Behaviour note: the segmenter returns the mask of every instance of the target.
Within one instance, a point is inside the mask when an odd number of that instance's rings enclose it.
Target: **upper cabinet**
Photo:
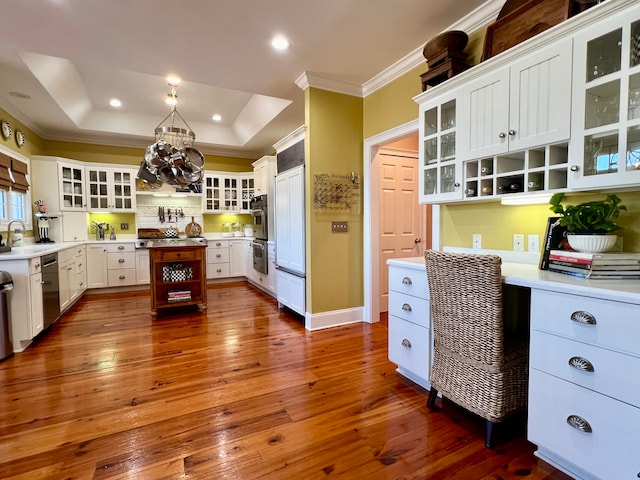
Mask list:
[[[264,156],[252,163],[253,168],[254,166],[254,183],[255,187],[254,192],[255,196],[267,194],[269,196],[273,194],[274,179],[276,170],[276,156]]]
[[[239,214],[250,213],[250,202],[254,194],[253,173],[239,173],[205,172],[203,183],[203,213],[232,213]]]
[[[61,211],[86,211],[86,205],[85,168],[80,165],[58,161],[59,200],[59,206]]]
[[[87,210],[92,211],[135,212],[136,205],[135,190],[135,181],[137,173],[137,169],[133,168],[119,167],[90,167],[85,167],[86,173],[86,182],[88,202],[87,203]]]
[[[573,84],[574,119],[570,147],[570,187],[578,189],[638,185],[640,181],[640,5],[631,9],[606,18],[593,27],[575,36],[575,46]]]
[[[572,40],[568,38],[514,61],[510,66],[498,69],[469,82],[466,86],[460,100],[461,106],[459,127],[459,155],[462,160],[475,159],[567,140],[570,134]]]
[[[442,96],[438,96],[420,105],[419,136],[420,140],[419,149],[421,181],[419,187],[419,196],[422,203],[457,200],[462,199],[461,178],[461,163],[457,153],[457,132],[459,103],[456,92],[451,92]]]

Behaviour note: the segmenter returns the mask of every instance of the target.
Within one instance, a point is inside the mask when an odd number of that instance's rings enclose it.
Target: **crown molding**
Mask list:
[[[411,70],[425,63],[425,60],[422,52],[425,45],[422,45],[365,83],[362,88],[364,98],[390,83]],[[474,32],[496,19],[504,3],[502,0],[488,0],[483,4],[444,30],[444,31],[457,30],[461,30],[467,32]]]
[[[297,78],[295,82],[300,89],[305,90],[310,87],[317,88],[343,94],[345,94],[362,98],[363,96],[363,88],[359,85],[328,78],[311,72],[305,72]]]
[[[273,145],[277,153],[283,151],[300,141],[305,139],[306,127],[305,125],[302,125],[279,141]]]

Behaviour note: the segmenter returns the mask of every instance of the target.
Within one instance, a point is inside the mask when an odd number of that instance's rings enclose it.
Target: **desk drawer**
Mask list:
[[[179,261],[200,260],[201,258],[199,250],[163,250],[160,255],[160,261]]]
[[[394,291],[407,294],[426,299],[429,299],[428,287],[427,283],[426,270],[417,270],[409,268],[404,268],[393,265],[389,267],[389,291]]]
[[[388,309],[389,315],[393,315],[426,328],[430,328],[430,316],[429,303],[427,300],[409,295],[396,292],[390,292],[388,302]]]
[[[429,378],[431,355],[430,351],[431,347],[430,330],[389,314],[388,319],[388,355],[390,361],[426,380],[430,379]]]
[[[638,318],[639,306],[617,302],[533,289],[531,295],[531,328],[545,331],[568,337],[580,341],[623,351],[640,357],[640,322]],[[589,316],[595,324],[582,323],[578,321],[572,320],[572,316],[577,320]]]
[[[544,373],[532,369],[530,374],[528,425],[528,440],[577,465],[597,478],[636,479],[640,471],[640,457],[637,453],[637,447],[640,424],[640,409],[612,399]],[[569,425],[566,419],[572,415],[576,415],[586,420],[591,427],[593,433],[586,433]]]
[[[531,331],[530,362],[531,367],[622,401],[640,407],[640,382],[630,380],[637,377],[640,370],[640,358],[624,354],[539,331]],[[570,366],[570,360],[577,366]]]

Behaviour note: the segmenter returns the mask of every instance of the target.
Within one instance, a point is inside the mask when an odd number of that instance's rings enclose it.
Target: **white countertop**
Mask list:
[[[540,270],[535,265],[511,262],[502,262],[502,275],[506,284],[551,291],[604,299],[640,305],[640,280],[603,280],[583,279],[558,273]],[[411,257],[409,258],[391,259],[387,260],[387,264],[424,271],[426,267],[424,257]]]

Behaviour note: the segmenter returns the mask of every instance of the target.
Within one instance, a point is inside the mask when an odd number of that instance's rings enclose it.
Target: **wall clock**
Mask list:
[[[12,129],[8,121],[6,120],[2,120],[1,125],[1,129],[3,138],[6,140],[10,138],[12,134]]]
[[[24,146],[25,142],[25,138],[24,134],[22,130],[16,129],[15,136],[16,143],[18,147],[20,147]]]

